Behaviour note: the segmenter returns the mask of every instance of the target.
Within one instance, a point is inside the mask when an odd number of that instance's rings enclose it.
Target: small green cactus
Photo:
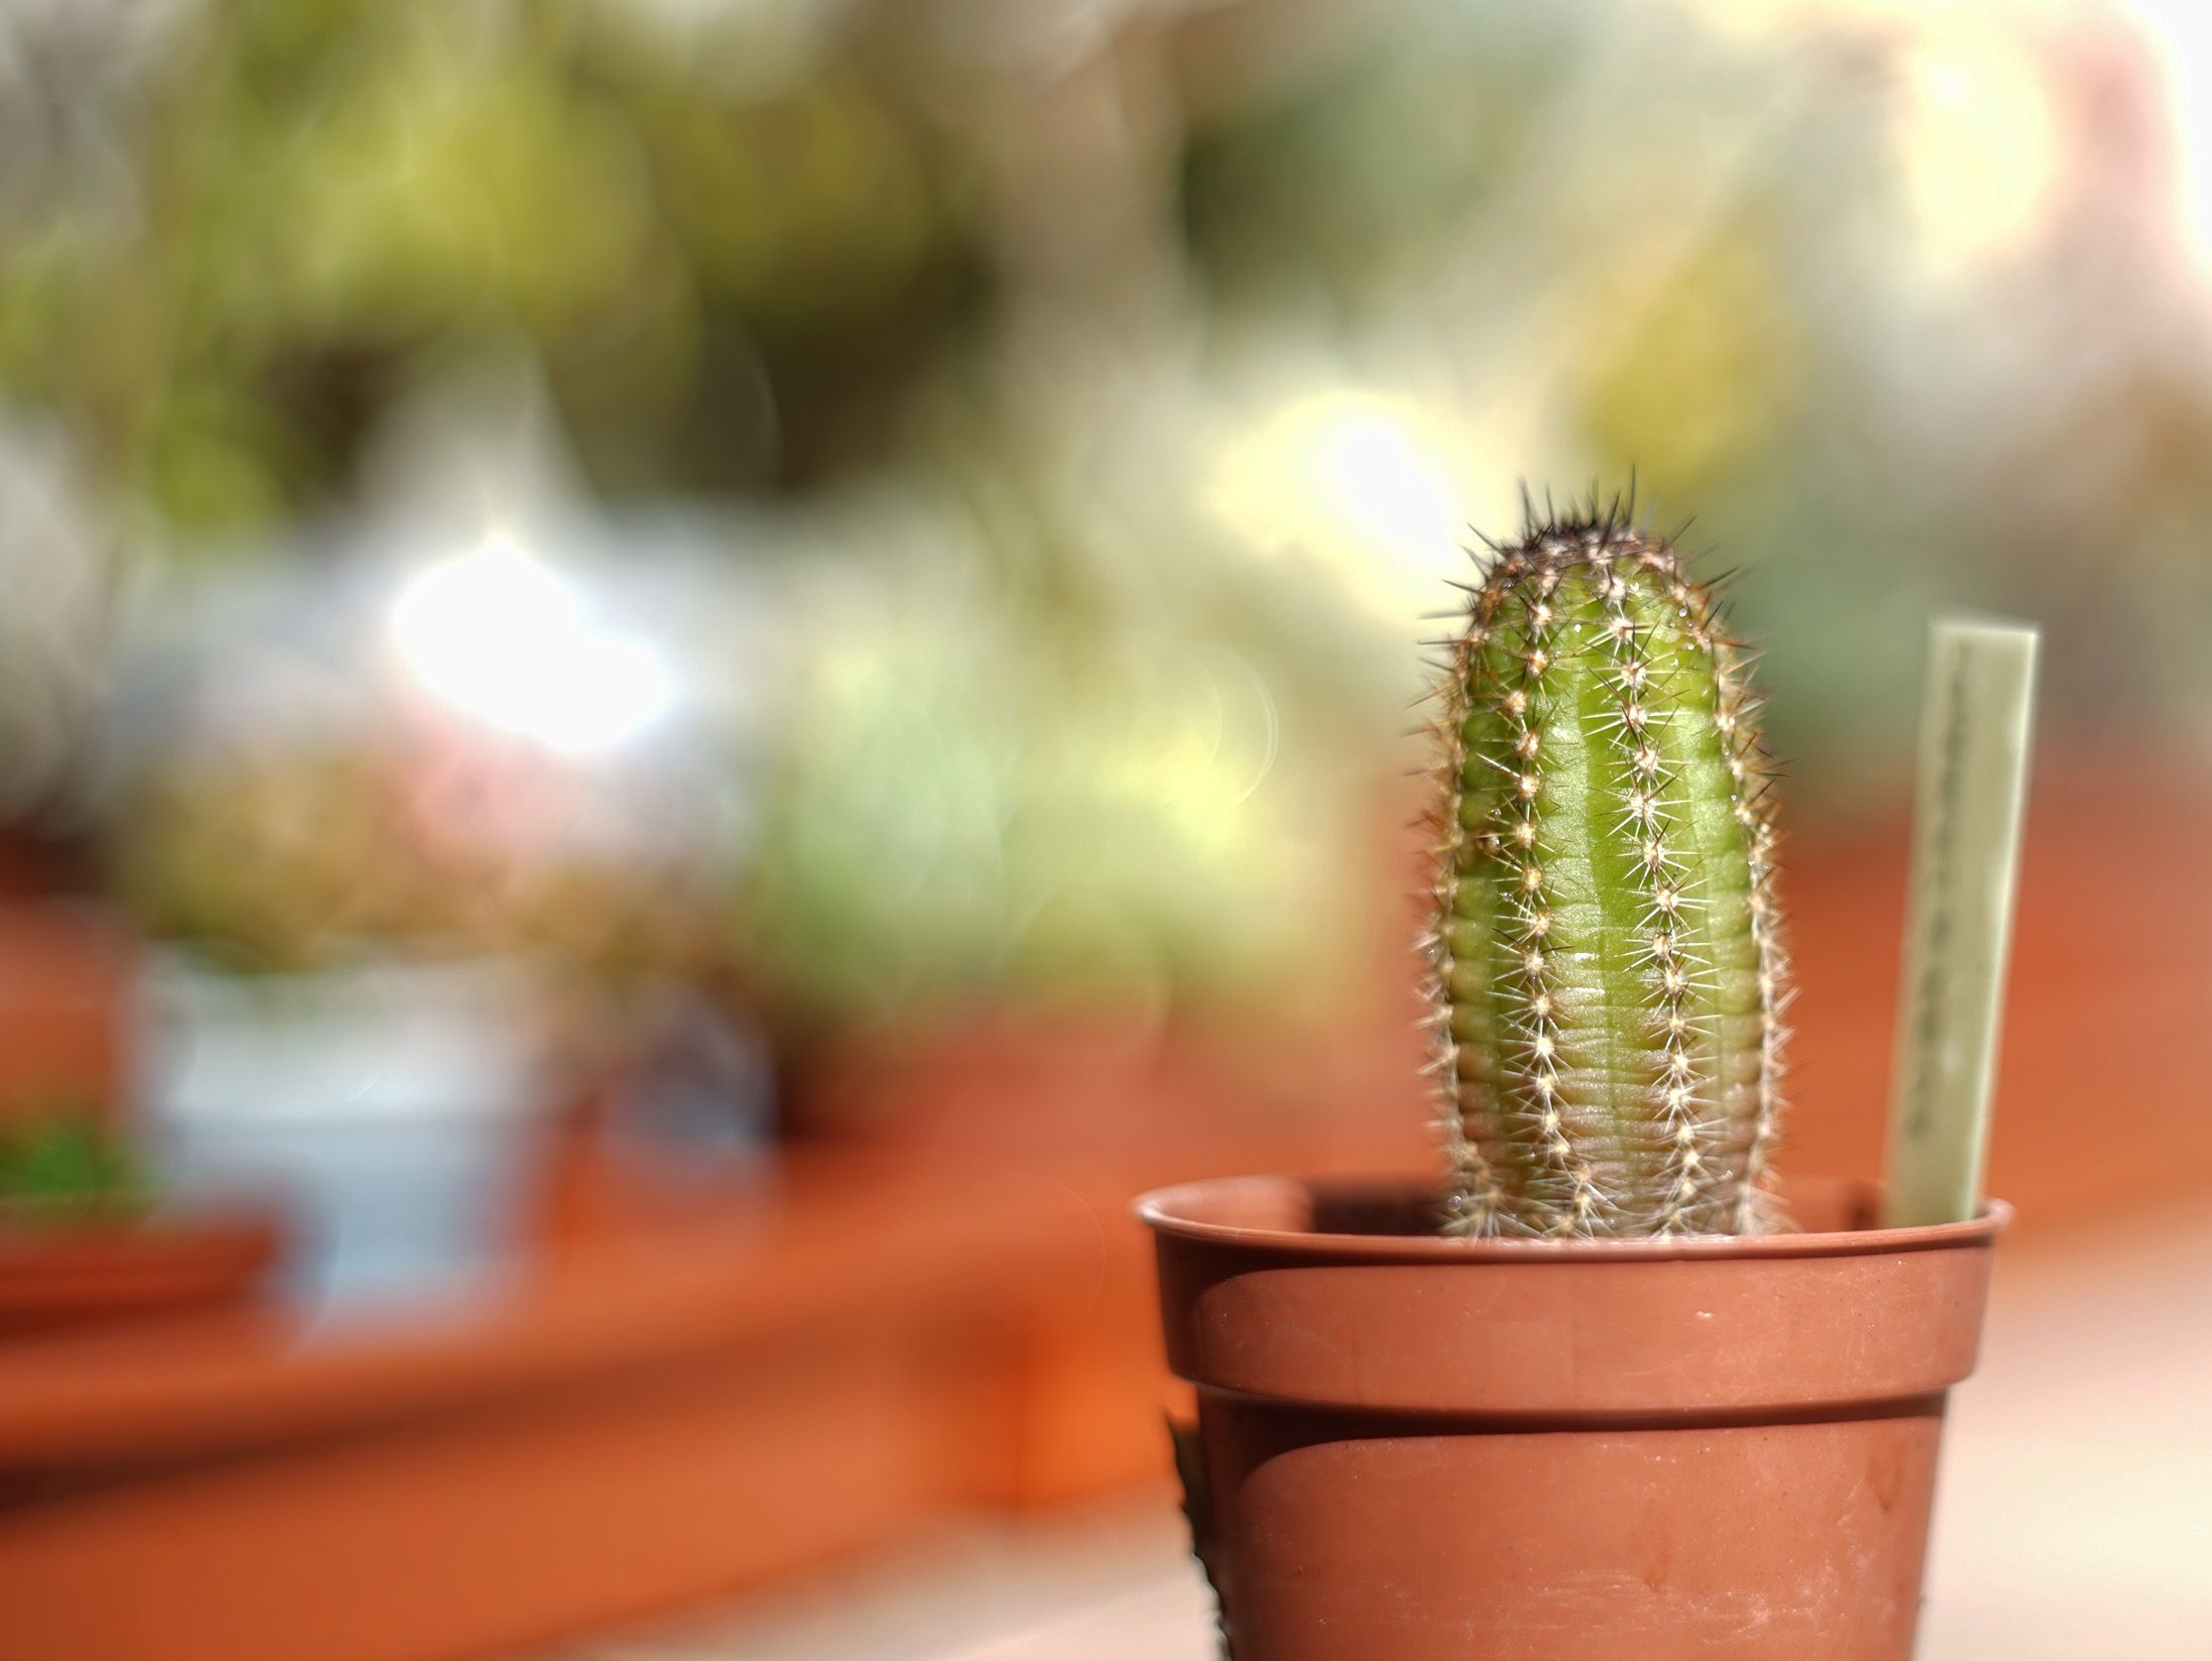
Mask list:
[[[1741,645],[1727,637],[1714,591],[1690,579],[1671,542],[1633,526],[1628,508],[1591,501],[1583,514],[1528,524],[1517,543],[1491,547],[1450,649],[1442,701],[1431,991],[1453,1186],[1444,1227],[1475,1236],[1648,1236],[1756,1233],[1766,1226],[1762,1178],[1778,1116],[1788,975],[1774,893],[1773,800]]]

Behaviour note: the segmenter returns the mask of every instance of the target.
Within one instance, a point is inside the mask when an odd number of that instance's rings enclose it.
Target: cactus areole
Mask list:
[[[1774,805],[1743,646],[1729,637],[1714,590],[1692,579],[1671,542],[1594,504],[1582,516],[1529,523],[1519,540],[1484,552],[1438,687],[1437,866],[1427,949],[1451,1184],[1445,1230],[1472,1236],[1654,1236],[1760,1233],[1765,1225],[1763,1176],[1779,1114],[1787,968],[1774,892]]]

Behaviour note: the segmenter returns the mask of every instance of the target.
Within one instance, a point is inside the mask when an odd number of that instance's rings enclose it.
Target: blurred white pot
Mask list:
[[[141,1108],[177,1182],[188,1190],[264,1190],[289,1203],[297,1233],[287,1269],[288,1285],[307,1308],[326,1316],[440,1302],[479,1291],[519,1261],[529,1181],[537,1170],[546,1116],[532,980],[513,963],[397,964],[275,977],[236,976],[179,951],[154,954],[142,978],[137,1059]]]

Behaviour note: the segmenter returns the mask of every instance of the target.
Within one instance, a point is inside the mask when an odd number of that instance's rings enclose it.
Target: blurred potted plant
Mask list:
[[[1159,1139],[1153,1117],[1163,1054],[1184,1024],[1278,1006],[1299,991],[1287,966],[1339,963],[1359,912],[1330,855],[1339,804],[1279,738],[1271,685],[1243,658],[1205,638],[1145,633],[1126,623],[1044,615],[968,593],[952,605],[917,594],[858,649],[841,636],[824,642],[787,708],[763,828],[741,902],[742,932],[773,1010],[785,1080],[785,1129],[803,1134],[869,1133],[944,1146],[965,1160],[985,1150],[1117,1168]],[[1268,898],[1278,886],[1300,887],[1311,903],[1287,913]]]
[[[2000,1205],[1962,1224],[1877,1229],[1872,1185],[1771,1182],[1789,978],[1774,891],[1774,806],[1743,651],[1670,545],[1593,503],[1587,516],[1531,525],[1473,583],[1441,687],[1430,991],[1449,1168],[1447,1188],[1260,1177],[1194,1184],[1149,1195],[1140,1213],[1156,1234],[1168,1360],[1199,1391],[1197,1427],[1179,1440],[1197,1539],[1237,1661],[1724,1656],[1903,1661],[1912,1646],[1945,1391],[1973,1366]]]
[[[267,1209],[233,1203],[214,1210],[177,1205],[144,1169],[136,1154],[103,1116],[81,1103],[56,1101],[21,1106],[0,1128],[0,1336],[116,1316],[209,1304],[245,1295],[259,1284],[278,1248],[279,1233]]]
[[[162,942],[143,977],[140,1083],[148,1118],[180,1181],[192,1185],[273,1182],[298,1202],[302,1240],[292,1284],[310,1304],[334,1308],[455,1291],[499,1269],[516,1250],[548,1105],[542,1074],[548,1004],[531,949],[545,927],[575,928],[578,889],[473,835],[485,815],[533,795],[525,780],[480,777],[443,756],[394,741],[354,740],[192,757],[152,780],[117,818],[119,889]]]
[[[398,692],[348,702],[345,719],[272,725],[262,709],[222,743],[201,732],[165,746],[112,815],[117,890],[160,944],[142,978],[140,1080],[147,1111],[181,1178],[222,1184],[276,1174],[306,1205],[296,1286],[311,1303],[354,1305],[461,1291],[511,1265],[540,1194],[555,1113],[601,1091],[668,1106],[653,1066],[686,1043],[670,998],[711,967],[712,931],[699,921],[714,851],[697,846],[692,802],[677,800],[664,763],[582,755],[423,697]],[[593,689],[588,648],[561,637],[542,654],[572,688]],[[225,690],[257,708],[273,701],[233,662]]]

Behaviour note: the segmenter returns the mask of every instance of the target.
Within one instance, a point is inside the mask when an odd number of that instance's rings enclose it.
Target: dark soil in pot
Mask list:
[[[1200,1397],[1193,1516],[1236,1661],[1907,1661],[1913,1648],[1945,1392],[1974,1366],[2001,1205],[1975,1223],[1905,1230],[1877,1229],[1870,1185],[1805,1182],[1785,1192],[1799,1232],[1761,1237],[1592,1242],[1459,1241],[1427,1232],[1435,1200],[1411,1185],[1245,1177],[1158,1191],[1138,1207],[1156,1237],[1168,1361]]]

